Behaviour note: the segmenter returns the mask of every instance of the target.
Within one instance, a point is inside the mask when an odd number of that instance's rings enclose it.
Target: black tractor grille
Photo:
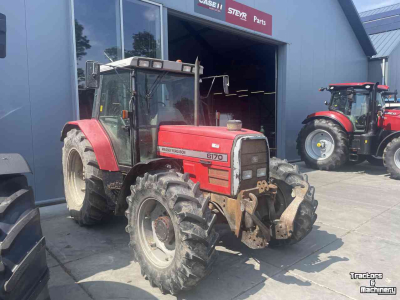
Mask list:
[[[268,180],[269,172],[269,150],[266,142],[263,138],[258,140],[243,140],[240,157],[241,171],[241,175],[240,190],[244,190],[256,187],[258,181],[263,180]],[[250,179],[243,180],[242,175],[244,171],[249,171],[250,169],[252,172],[252,178]],[[257,177],[257,169],[261,168],[266,168],[266,175],[262,177]]]

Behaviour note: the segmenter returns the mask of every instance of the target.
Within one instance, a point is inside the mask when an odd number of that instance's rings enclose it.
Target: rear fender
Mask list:
[[[61,141],[63,141],[67,134],[67,132],[74,128],[81,130],[92,146],[98,163],[101,170],[110,171],[119,171],[118,164],[109,138],[107,134],[98,120],[94,119],[88,119],[86,120],[72,121],[67,123],[64,127],[61,133]]]
[[[123,215],[128,206],[126,201],[126,197],[130,195],[130,186],[136,183],[136,177],[143,176],[147,172],[165,169],[175,169],[181,172],[182,168],[182,161],[177,159],[169,158],[159,158],[141,162],[132,167],[125,177],[118,197],[115,212],[116,215]]]
[[[331,111],[322,111],[324,112],[319,112],[308,115],[306,119],[302,122],[302,124],[306,124],[313,120],[318,119],[327,119],[332,120],[336,123],[340,125],[346,132],[353,132],[354,128],[352,122],[344,115],[337,112]]]
[[[379,145],[376,154],[376,156],[380,157],[384,156],[383,155],[384,150],[389,143],[395,138],[400,137],[400,131],[397,131],[392,133],[383,139]]]

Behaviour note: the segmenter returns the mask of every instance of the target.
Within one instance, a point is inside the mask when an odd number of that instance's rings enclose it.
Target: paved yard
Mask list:
[[[349,272],[370,272],[383,273],[383,279],[376,281],[376,286],[400,287],[400,182],[390,179],[383,168],[375,167],[365,163],[358,166],[347,168],[338,172],[325,172],[306,169],[303,164],[299,164],[302,170],[308,174],[310,183],[316,187],[316,198],[319,202],[318,217],[311,234],[297,245],[283,249],[250,250],[231,236],[225,236],[217,247],[220,255],[212,274],[195,289],[181,294],[177,297],[161,294],[158,289],[150,287],[149,283],[141,276],[138,264],[131,262],[128,247],[128,236],[124,230],[126,223],[125,218],[115,218],[111,223],[90,228],[80,227],[68,217],[68,212],[65,204],[45,208],[41,208],[42,226],[47,241],[49,266],[51,273],[49,288],[53,300],[122,299],[303,299],[382,299],[375,295],[360,295],[360,286],[369,286],[370,280],[350,280]]]

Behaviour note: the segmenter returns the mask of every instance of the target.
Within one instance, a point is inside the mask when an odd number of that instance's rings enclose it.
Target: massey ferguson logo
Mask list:
[[[240,17],[241,20],[246,21],[247,21],[247,13],[239,11],[240,10],[235,9],[230,7],[229,9],[228,7],[228,14],[234,15],[235,16]]]
[[[198,0],[198,5],[201,6],[208,8],[211,10],[218,11],[216,12],[221,12],[224,5],[217,2],[209,0]]]

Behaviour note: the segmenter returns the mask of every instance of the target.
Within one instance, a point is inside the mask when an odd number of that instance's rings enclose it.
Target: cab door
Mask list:
[[[132,166],[131,149],[130,122],[122,118],[122,110],[129,110],[129,102],[131,98],[131,72],[128,70],[114,70],[101,76],[99,99],[99,104],[96,108],[98,111],[98,119],[106,131],[110,139],[119,165]]]

